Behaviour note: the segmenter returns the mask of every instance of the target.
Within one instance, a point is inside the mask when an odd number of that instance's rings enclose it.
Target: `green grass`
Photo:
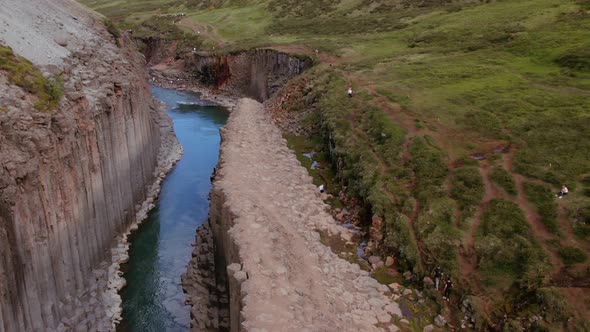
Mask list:
[[[493,168],[490,174],[490,179],[507,193],[511,195],[516,195],[517,193],[513,176],[502,167],[498,166]]]
[[[559,249],[559,254],[562,259],[563,262],[568,266],[574,265],[575,264],[582,263],[586,261],[588,257],[587,256],[583,251],[578,248],[574,247],[563,247]]]
[[[483,197],[485,191],[480,173],[477,167],[464,167],[455,171],[452,178],[452,188],[451,193],[454,199],[458,201],[461,208],[466,209],[467,207],[479,204]]]
[[[536,280],[543,277],[550,268],[546,255],[532,235],[523,213],[516,203],[500,199],[494,199],[483,213],[481,225],[476,236],[475,247],[479,257],[480,270],[485,284],[489,286],[494,287],[511,280]],[[503,287],[512,285],[510,282]]]
[[[557,220],[557,207],[555,194],[545,187],[537,184],[529,183],[525,183],[524,186],[525,193],[529,201],[535,205],[537,211],[541,217],[541,221],[549,231],[555,234],[559,234],[560,232]]]
[[[56,76],[52,78],[45,78],[42,74],[31,62],[26,59],[14,54],[11,48],[0,45],[0,71],[6,73],[9,82],[22,88],[36,98],[34,106],[38,111],[49,111],[58,107],[63,96],[64,90],[63,82],[61,76]]]

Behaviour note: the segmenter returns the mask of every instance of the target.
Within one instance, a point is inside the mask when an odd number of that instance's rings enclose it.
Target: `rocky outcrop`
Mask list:
[[[215,88],[247,96],[262,102],[270,98],[289,80],[312,66],[312,60],[304,56],[296,56],[270,49],[255,49],[255,50],[239,52],[235,54],[219,56],[192,54],[185,56],[185,72],[193,74],[201,83],[214,86]]]
[[[187,295],[187,301],[191,306],[191,325],[193,329],[203,332],[221,332],[229,330],[229,317],[227,284],[223,275],[217,276],[215,267],[220,264],[215,264],[215,246],[212,232],[209,224],[203,224],[197,231],[194,248],[190,265],[181,278],[184,291]]]
[[[36,97],[0,73],[0,221],[0,331],[88,330],[93,331],[111,330],[121,311],[115,308],[121,302],[116,293],[122,285],[118,264],[126,259],[124,237],[119,236],[138,220],[143,218],[155,200],[161,179],[180,154],[180,148],[174,136],[169,118],[152,99],[145,72],[145,61],[131,46],[131,40],[121,38],[117,47],[112,36],[103,28],[102,20],[71,0],[32,1],[6,0],[0,8],[0,40],[31,61],[48,76],[59,75],[64,81],[65,95],[58,109],[41,113],[34,108]],[[111,248],[114,244],[113,252],[119,261],[111,261]]]
[[[306,170],[287,147],[279,129],[272,124],[262,105],[250,99],[242,99],[231,115],[228,124],[222,130],[221,154],[210,198],[210,223],[215,241],[215,262],[217,266],[217,277],[226,282],[229,291],[230,331],[361,331],[398,330],[392,323],[392,314],[399,313],[399,306],[388,297],[389,289],[370,277],[356,265],[340,258],[322,243],[319,231],[329,235],[337,235],[350,240],[350,231],[338,226],[326,210],[326,206]],[[198,326],[193,325],[193,330],[201,331]]]

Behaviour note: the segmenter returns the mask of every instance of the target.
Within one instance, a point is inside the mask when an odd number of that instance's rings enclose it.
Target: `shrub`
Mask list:
[[[106,28],[109,33],[116,39],[120,38],[121,37],[121,33],[118,27],[113,21],[109,19],[105,19],[104,22]]]
[[[513,176],[502,167],[498,166],[499,167],[494,167],[490,174],[490,179],[496,184],[509,194],[516,195],[517,193]]]
[[[398,213],[389,213],[385,215],[386,227],[385,245],[399,253],[400,258],[404,264],[406,269],[411,269],[420,265],[419,262],[420,258],[416,244],[412,236],[410,226],[409,227],[410,220],[405,215]]]
[[[567,314],[571,309],[570,305],[564,297],[560,294],[558,290],[552,287],[548,287],[544,288],[539,288],[536,292],[536,299],[541,306],[545,308],[545,317],[548,321],[553,322],[562,320],[567,318]]]
[[[563,262],[568,266],[570,266],[578,263],[582,263],[586,261],[587,260],[587,256],[583,251],[578,248],[574,247],[568,247],[563,247],[559,249],[559,254]]]
[[[63,79],[59,76],[48,79],[44,77],[38,69],[28,60],[14,54],[11,48],[0,45],[0,71],[6,72],[9,81],[14,84],[20,87],[37,98],[34,107],[40,111],[46,111],[54,109],[58,107],[64,92]]]
[[[531,235],[529,226],[522,211],[516,203],[500,199],[496,199],[491,201],[489,206],[482,216],[482,223],[477,233],[478,241],[474,244],[480,258],[480,268],[490,274],[497,274],[510,276],[519,279],[536,280],[545,275],[545,268],[550,266],[543,251]]]
[[[561,56],[555,60],[555,64],[556,63],[560,66],[570,69],[585,72],[590,72],[590,48],[574,50],[569,53]]]
[[[478,169],[473,167],[463,167],[453,173],[452,182],[452,188],[451,193],[453,198],[457,200],[462,210],[470,206],[478,204],[482,200],[485,191],[481,175]]]
[[[525,183],[524,188],[528,200],[536,206],[537,211],[541,217],[541,221],[550,232],[555,233],[559,232],[557,221],[557,206],[554,195],[553,193],[543,186],[531,183]]]
[[[442,153],[437,149],[428,143],[426,139],[422,137],[415,137],[412,142],[410,149],[411,163],[417,178],[417,196],[422,204],[426,204],[430,199],[444,196],[442,189],[443,183],[448,173],[447,165],[444,163]]]

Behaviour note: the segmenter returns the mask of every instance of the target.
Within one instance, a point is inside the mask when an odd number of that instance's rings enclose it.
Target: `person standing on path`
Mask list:
[[[453,284],[451,278],[448,278],[446,282],[446,283],[443,296],[443,300],[450,301],[450,297],[453,286]]]
[[[348,94],[351,99],[353,95],[353,92],[352,87],[349,87],[348,90]]]
[[[435,285],[436,290],[439,290],[440,281],[442,280],[443,272],[439,265],[434,269],[434,273]]]

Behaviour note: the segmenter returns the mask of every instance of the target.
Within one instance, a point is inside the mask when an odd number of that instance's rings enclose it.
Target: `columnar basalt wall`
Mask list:
[[[178,149],[169,119],[152,99],[145,70],[145,60],[133,49],[131,40],[122,37],[116,46],[112,36],[103,27],[102,20],[75,3],[67,0],[31,1],[9,0],[0,11],[0,16],[10,26],[0,34],[0,38],[17,53],[28,58],[47,76],[59,76],[64,80],[65,95],[58,109],[42,112],[34,108],[35,96],[12,82],[5,73],[0,73],[0,157],[0,331],[95,330],[111,330],[113,313],[109,308],[116,303],[105,295],[108,284],[106,268],[110,263],[111,248],[117,235],[128,228],[162,170],[157,167],[159,159],[167,159],[162,149]],[[38,43],[39,49],[32,53],[20,43],[30,37],[29,42]]]
[[[231,55],[215,56],[193,54],[185,56],[185,71],[194,74],[202,83],[211,85],[216,88],[250,97],[262,102],[270,98],[290,79],[300,74],[312,66],[312,60],[308,57],[296,56],[270,49],[256,49],[250,51],[246,51]]]

